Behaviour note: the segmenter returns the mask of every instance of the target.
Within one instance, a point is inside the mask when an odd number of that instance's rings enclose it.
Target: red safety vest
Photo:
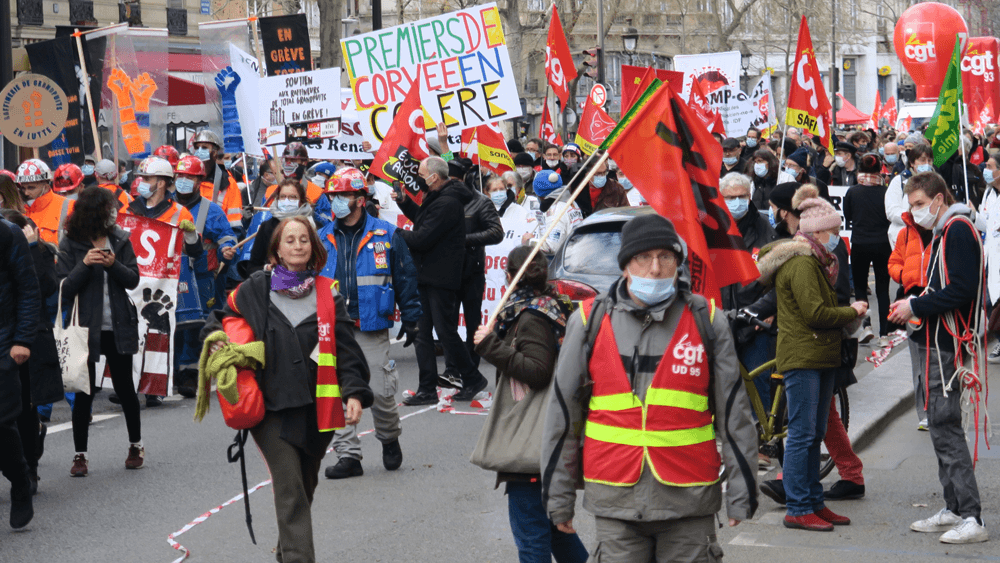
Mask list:
[[[618,350],[609,314],[603,316],[588,367],[594,382],[584,434],[583,465],[585,481],[614,486],[630,486],[638,482],[644,465],[648,464],[658,482],[673,486],[704,486],[718,482],[721,462],[716,446],[712,414],[709,409],[709,361],[691,309],[685,306],[671,342],[659,363],[643,405],[633,391]],[[591,300],[580,305],[585,320],[593,304]]]
[[[338,383],[336,365],[337,367],[335,328],[337,322],[335,300],[336,282],[329,278],[317,275],[315,289],[317,293],[317,313],[319,344],[319,352],[317,378],[316,401],[318,428],[320,432],[333,431],[346,427],[340,388]]]

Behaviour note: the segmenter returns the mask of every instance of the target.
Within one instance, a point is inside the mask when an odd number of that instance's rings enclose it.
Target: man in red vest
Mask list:
[[[719,561],[723,553],[716,539],[715,516],[725,501],[730,527],[752,517],[756,507],[757,436],[727,320],[703,297],[691,294],[688,276],[682,269],[687,249],[669,220],[651,213],[634,218],[623,227],[618,261],[623,273],[606,294],[585,302],[569,320],[556,369],[543,433],[541,462],[543,499],[550,518],[560,533],[574,533],[575,485],[581,473],[585,483],[584,508],[594,513],[602,563]],[[721,458],[716,448],[716,436],[722,440]],[[727,482],[725,496],[720,483]]]

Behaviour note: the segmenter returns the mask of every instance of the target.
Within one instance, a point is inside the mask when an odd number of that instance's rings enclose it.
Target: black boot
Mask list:
[[[32,520],[34,514],[31,494],[29,490],[18,490],[11,489],[10,526],[16,530],[24,527]]]
[[[325,476],[329,479],[341,479],[363,475],[363,469],[359,460],[353,458],[345,457],[340,459],[336,465],[327,467],[325,471]]]
[[[383,464],[386,469],[390,471],[396,470],[401,466],[403,458],[402,452],[399,444],[398,439],[382,445],[383,453]]]

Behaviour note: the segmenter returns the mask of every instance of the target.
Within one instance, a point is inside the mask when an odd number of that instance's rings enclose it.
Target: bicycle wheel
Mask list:
[[[834,400],[837,404],[836,405],[845,429],[846,430],[849,424],[849,401],[846,387],[841,387],[834,391]],[[833,458],[826,452],[826,459],[821,459],[820,474],[820,480],[828,476],[835,466]]]

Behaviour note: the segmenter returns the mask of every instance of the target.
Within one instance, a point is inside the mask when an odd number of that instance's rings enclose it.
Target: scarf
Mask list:
[[[572,310],[572,303],[567,296],[557,293],[555,287],[548,284],[545,291],[539,295],[532,287],[516,288],[504,308],[497,317],[497,326],[495,330],[500,338],[504,338],[513,325],[520,313],[528,309],[536,310],[551,321],[557,340],[557,350],[561,345],[568,317]]]
[[[882,181],[882,175],[875,173],[858,173],[856,179],[857,183],[862,185],[869,186],[881,186],[883,182]]]
[[[315,272],[311,270],[307,270],[300,272],[292,272],[280,265],[275,265],[272,271],[271,280],[271,290],[294,299],[298,299],[309,295],[315,284]]]
[[[819,262],[824,271],[831,286],[835,285],[838,277],[839,269],[839,261],[835,255],[827,250],[823,244],[818,242],[813,234],[799,231],[794,237],[794,240],[809,244],[813,255]]]

